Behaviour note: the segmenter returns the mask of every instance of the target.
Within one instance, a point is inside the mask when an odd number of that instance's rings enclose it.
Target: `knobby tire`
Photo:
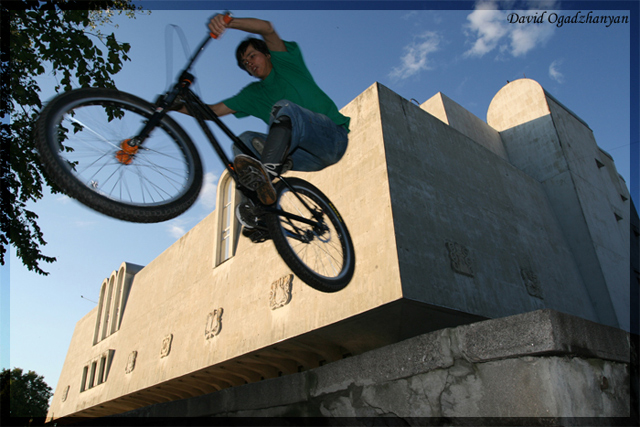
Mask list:
[[[316,290],[329,293],[339,291],[346,287],[352,278],[355,270],[355,256],[354,247],[346,225],[338,212],[330,201],[321,191],[311,184],[298,178],[286,178],[287,182],[306,203],[314,208],[322,211],[323,222],[328,226],[326,230],[320,231],[307,224],[286,218],[277,214],[266,214],[265,221],[278,253],[296,276]],[[312,215],[283,181],[279,181],[275,186],[277,195],[277,208],[312,220]],[[305,243],[299,239],[302,234],[306,235],[309,241]]]
[[[63,192],[94,210],[115,218],[132,222],[151,223],[166,221],[179,215],[188,209],[197,199],[202,185],[203,173],[201,161],[194,144],[181,127],[169,115],[163,118],[137,153],[131,156],[131,163],[125,164],[115,158],[123,140],[137,135],[144,123],[155,111],[155,107],[150,103],[133,95],[112,89],[94,88],[81,88],[64,93],[51,100],[42,111],[36,123],[35,132],[35,141],[47,176],[58,185]]]

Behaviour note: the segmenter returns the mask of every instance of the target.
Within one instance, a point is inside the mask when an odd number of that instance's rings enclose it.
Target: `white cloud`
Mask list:
[[[465,56],[482,56],[496,49],[500,52],[506,52],[514,56],[521,56],[540,45],[544,44],[553,34],[555,26],[544,21],[540,23],[509,23],[508,18],[509,14],[513,12],[521,16],[537,17],[542,15],[540,3],[530,2],[532,9],[526,10],[504,10],[514,2],[478,1],[475,6],[475,10],[467,16],[468,23],[466,27],[468,36],[475,39],[472,43],[472,47],[465,52]],[[553,1],[548,1],[543,4],[551,10],[557,3]]]
[[[534,25],[528,25],[524,24],[513,28],[509,35],[511,42],[511,52],[513,56],[518,56],[523,55],[537,46],[543,44],[553,35],[554,29],[553,25],[538,24]]]
[[[412,43],[404,48],[404,53],[401,59],[401,65],[393,69],[389,75],[393,79],[404,79],[410,77],[423,70],[427,70],[431,68],[429,62],[428,55],[438,50],[440,39],[438,34],[432,31],[428,31],[416,37]]]
[[[564,77],[562,73],[558,69],[561,62],[562,61],[555,60],[550,64],[549,69],[549,76],[554,80],[559,83],[563,83],[564,79]]]
[[[184,227],[181,223],[181,221],[176,220],[169,223],[167,225],[169,234],[173,237],[177,239],[182,237],[186,232],[185,228]]]
[[[216,203],[217,191],[218,176],[211,172],[209,172],[204,175],[203,184],[199,197],[199,201],[205,209],[211,210],[215,207]]]
[[[472,48],[467,51],[464,55],[471,56],[481,56],[495,49],[500,41],[508,32],[506,13],[497,9],[496,3],[492,2],[480,2],[476,4],[476,9],[466,18],[469,22],[467,27],[475,34],[477,38],[473,44]]]

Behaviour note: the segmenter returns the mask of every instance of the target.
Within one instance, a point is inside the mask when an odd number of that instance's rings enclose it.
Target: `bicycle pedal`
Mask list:
[[[270,239],[270,236],[266,228],[244,228],[242,232],[244,236],[249,238],[253,243],[261,243],[265,241]]]
[[[254,228],[258,227],[263,211],[261,207],[257,205],[250,199],[245,199],[236,206],[236,217],[242,225],[248,228]]]

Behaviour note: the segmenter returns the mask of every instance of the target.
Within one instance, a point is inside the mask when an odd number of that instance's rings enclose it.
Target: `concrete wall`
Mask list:
[[[151,406],[115,417],[97,420],[101,423],[128,423],[128,416],[150,420],[168,417],[350,417],[345,421],[335,420],[340,425],[372,425],[366,417],[392,417],[391,425],[457,425],[456,418],[470,425],[576,425],[576,417],[592,417],[592,422],[579,418],[579,425],[600,425],[615,416],[619,425],[637,425],[636,397],[630,388],[629,335],[622,331],[549,310],[543,310],[506,318],[486,321],[427,334],[301,373],[226,390],[196,398]],[[295,419],[287,419],[285,425],[296,425]],[[497,424],[492,418],[500,418],[503,423]]]
[[[545,193],[539,182],[492,151],[472,140],[381,85],[379,92],[396,236],[403,287],[403,295],[407,298],[490,318],[499,317],[546,308],[552,308],[593,320],[597,319],[571,252]]]
[[[629,275],[629,232],[630,204],[628,190],[616,172],[611,158],[598,148],[592,132],[584,122],[550,95],[534,80],[522,79],[510,83],[500,90],[492,101],[487,114],[488,124],[500,131],[510,162],[541,183],[577,263],[598,321],[627,330],[630,328],[628,295]]]
[[[445,95],[439,92],[431,98],[423,103],[420,107],[432,115],[469,138],[470,139],[486,148],[503,159],[508,161],[508,157],[500,136],[499,132],[452,100]]]
[[[614,175],[615,168],[611,159],[606,153],[598,148],[592,131],[559,103],[548,98],[551,114],[558,133],[562,149],[572,175],[576,193],[589,229],[589,235],[601,268],[604,282],[615,312],[616,323],[607,323],[626,330],[630,328],[628,289],[620,285],[630,283],[629,270],[630,246],[629,242],[630,232],[630,196],[620,177]]]

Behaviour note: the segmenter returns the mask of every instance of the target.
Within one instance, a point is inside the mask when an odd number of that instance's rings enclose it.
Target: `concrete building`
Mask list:
[[[630,268],[630,251],[631,219],[635,213],[626,186],[609,155],[598,147],[589,126],[531,79],[510,82],[492,99],[485,123],[440,92],[419,107],[376,82],[340,111],[351,118],[350,147],[340,164],[316,173],[294,173],[318,186],[332,200],[347,222],[355,244],[357,262],[354,279],[344,290],[330,295],[314,291],[291,274],[271,243],[253,244],[242,236],[231,211],[238,196],[228,176],[220,177],[216,210],[146,267],[124,263],[102,283],[99,305],[77,323],[48,417],[62,421],[80,417],[106,416],[199,396],[229,396],[229,389],[270,379],[299,378],[300,372],[345,365],[347,358],[386,353],[405,340],[450,329],[541,311],[596,325],[600,335],[616,337],[616,348],[628,348],[630,282],[637,269]],[[616,387],[616,405],[607,404],[605,414],[628,410],[629,361],[623,353],[583,349],[582,355],[604,359],[599,368],[624,387]],[[477,383],[463,393],[482,392]],[[474,416],[464,404],[458,414]],[[520,351],[516,357],[530,357],[531,351]],[[559,349],[546,349],[544,354],[558,354]],[[575,413],[561,407],[560,416]],[[566,354],[572,354],[571,346],[562,345]],[[212,408],[207,414],[223,413]]]

